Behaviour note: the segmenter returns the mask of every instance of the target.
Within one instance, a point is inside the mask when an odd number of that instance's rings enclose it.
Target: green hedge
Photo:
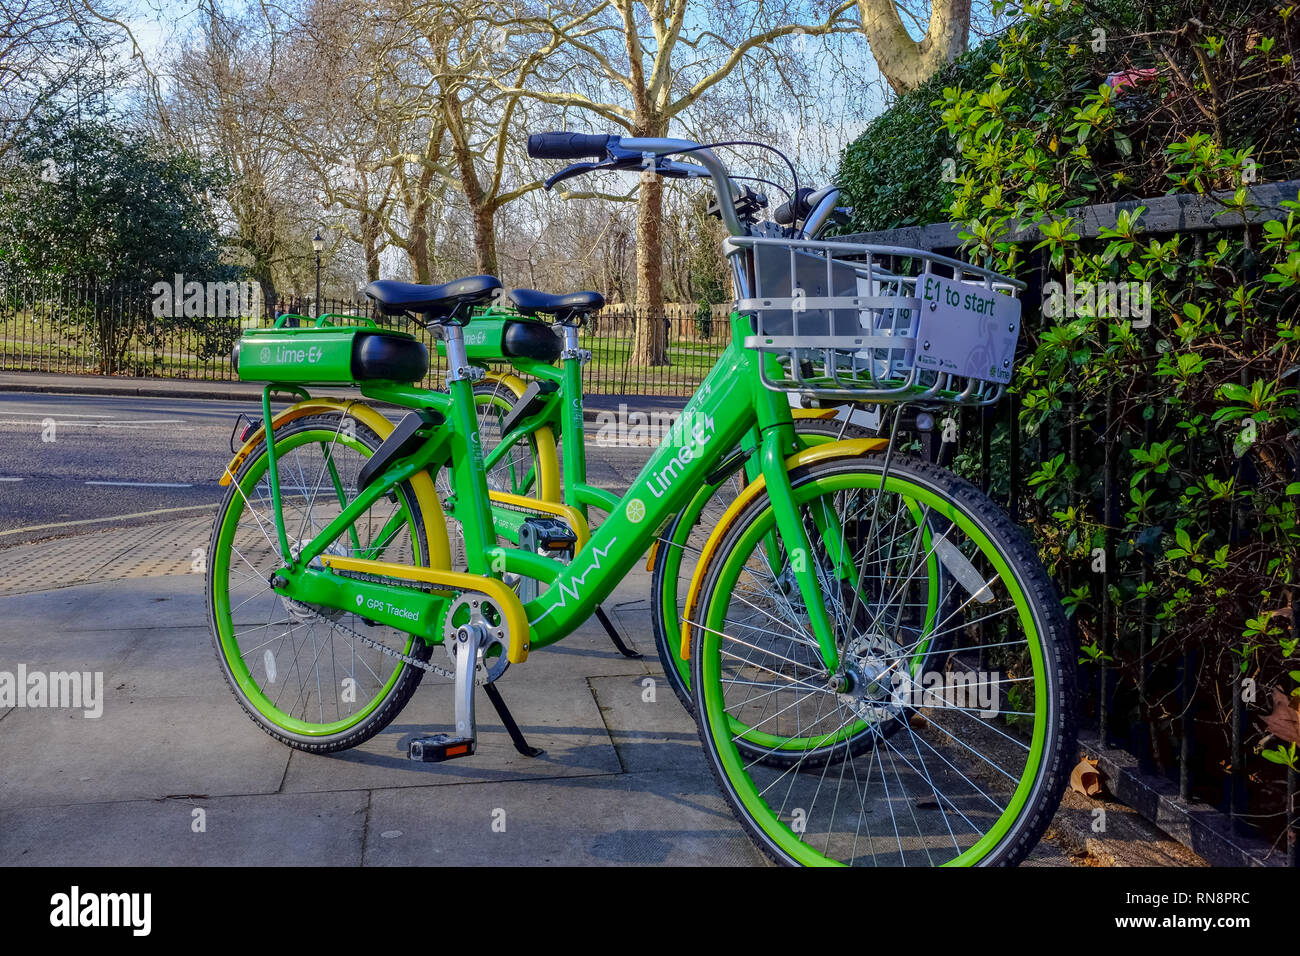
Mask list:
[[[946,180],[944,161],[955,156],[951,140],[941,122],[939,109],[935,104],[945,87],[981,81],[997,51],[997,39],[990,39],[962,56],[915,90],[903,95],[844,150],[836,181],[845,194],[845,203],[853,207],[853,219],[844,232],[876,231],[943,221],[952,195],[951,166]]]
[[[1074,300],[1067,311],[1025,301],[1024,352],[1012,385],[1020,440],[1021,520],[1057,581],[1077,633],[1093,707],[1106,687],[1109,731],[1173,773],[1182,733],[1193,740],[1192,792],[1222,804],[1231,766],[1248,792],[1245,809],[1270,839],[1279,836],[1287,767],[1300,770],[1293,715],[1300,697],[1300,644],[1290,604],[1300,570],[1296,467],[1300,454],[1300,201],[1287,219],[1253,228],[1177,234],[1147,232],[1142,208],[1120,217],[1096,238],[1081,238],[1073,214],[1082,205],[1172,193],[1226,193],[1225,211],[1249,212],[1248,185],[1300,176],[1300,79],[1292,51],[1300,51],[1300,9],[1250,1],[1214,7],[1191,1],[1096,5],[1043,0],[980,54],[983,72],[960,62],[925,87],[936,103],[906,96],[846,151],[844,163],[861,230],[948,219],[960,223],[967,256],[1007,273],[1082,289],[1137,284],[1143,309],[1124,311],[1095,298]],[[1004,413],[992,437],[991,485],[996,495],[1008,491],[1011,443]],[[948,151],[955,158],[955,181],[940,190],[932,175]],[[1194,720],[1187,719],[1179,691],[1185,672],[1195,676]],[[974,474],[979,452],[968,439],[958,448],[957,469]],[[1028,223],[1040,227],[1042,242],[1011,243],[1009,232]],[[1233,753],[1234,700],[1244,706],[1241,753]],[[1134,83],[1107,84],[1107,76],[1127,71]]]

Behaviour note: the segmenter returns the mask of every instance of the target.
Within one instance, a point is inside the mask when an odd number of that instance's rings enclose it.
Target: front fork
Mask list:
[[[828,672],[834,674],[840,665],[832,621],[827,611],[827,597],[816,573],[817,564],[808,534],[797,505],[785,459],[795,450],[795,431],[786,395],[757,385],[754,398],[758,420],[758,469],[765,482],[788,569],[794,580],[809,618],[809,624]],[[765,541],[762,546],[768,548],[771,568],[779,569],[776,542]],[[763,362],[767,358],[759,354],[755,360]]]

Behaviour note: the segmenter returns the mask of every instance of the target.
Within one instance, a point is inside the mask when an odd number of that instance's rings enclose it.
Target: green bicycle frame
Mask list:
[[[571,633],[604,601],[653,542],[664,525],[691,500],[720,462],[747,434],[760,434],[759,461],[787,554],[813,553],[796,507],[784,459],[796,449],[793,420],[785,395],[762,386],[758,363],[769,359],[741,344],[753,331],[749,318],[732,313],[732,340],[685,408],[676,424],[585,546],[568,564],[520,548],[499,545],[495,533],[471,383],[463,379],[449,383],[448,392],[384,383],[366,383],[360,387],[365,396],[410,408],[429,408],[445,420],[427,429],[425,442],[412,453],[393,462],[294,557],[287,550],[278,593],[346,609],[363,593],[388,592],[394,601],[410,600],[411,589],[339,577],[310,565],[377,499],[424,469],[434,473],[449,465],[453,495],[448,505],[464,531],[469,571],[478,575],[518,573],[548,584],[547,590],[524,606],[531,630],[530,647],[546,647]],[[839,662],[822,592],[811,561],[792,561],[791,568],[827,669],[834,671]],[[437,643],[442,638],[433,624],[437,608],[432,606],[395,625]],[[275,519],[284,541],[278,491],[273,490]],[[574,424],[580,425],[581,401],[568,411]],[[576,380],[577,368],[563,370]],[[274,477],[274,451],[269,462]]]

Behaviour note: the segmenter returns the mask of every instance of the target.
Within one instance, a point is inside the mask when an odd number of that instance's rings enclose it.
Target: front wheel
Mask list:
[[[788,864],[909,865],[1004,865],[1019,862],[1039,839],[1059,803],[1075,742],[1074,666],[1059,601],[1042,566],[1009,518],[966,481],[928,463],[894,456],[883,479],[884,458],[876,456],[811,464],[790,474],[794,497],[812,546],[808,561],[819,579],[840,660],[833,671],[824,665],[805,610],[790,599],[771,551],[776,518],[770,498],[762,493],[736,517],[704,570],[703,587],[690,621],[692,686],[703,748],[723,792],[739,820],[772,859]],[[919,627],[935,560],[945,568],[940,620]],[[910,667],[922,654],[924,670]]]
[[[698,560],[707,541],[727,510],[754,477],[755,459],[729,458],[729,467],[711,485],[701,489],[694,498],[669,524],[655,546],[651,584],[652,627],[657,650],[666,679],[687,712],[694,716],[694,702],[690,688],[690,665],[681,650],[681,616]],[[870,437],[866,430],[854,424],[832,419],[796,419],[794,423],[798,448],[803,449],[840,440]]]

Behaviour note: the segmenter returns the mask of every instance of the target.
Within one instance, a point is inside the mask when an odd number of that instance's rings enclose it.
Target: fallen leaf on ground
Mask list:
[[[1070,779],[1070,787],[1075,791],[1090,798],[1100,797],[1104,792],[1102,776],[1097,768],[1098,761],[1084,756],[1071,772]]]

